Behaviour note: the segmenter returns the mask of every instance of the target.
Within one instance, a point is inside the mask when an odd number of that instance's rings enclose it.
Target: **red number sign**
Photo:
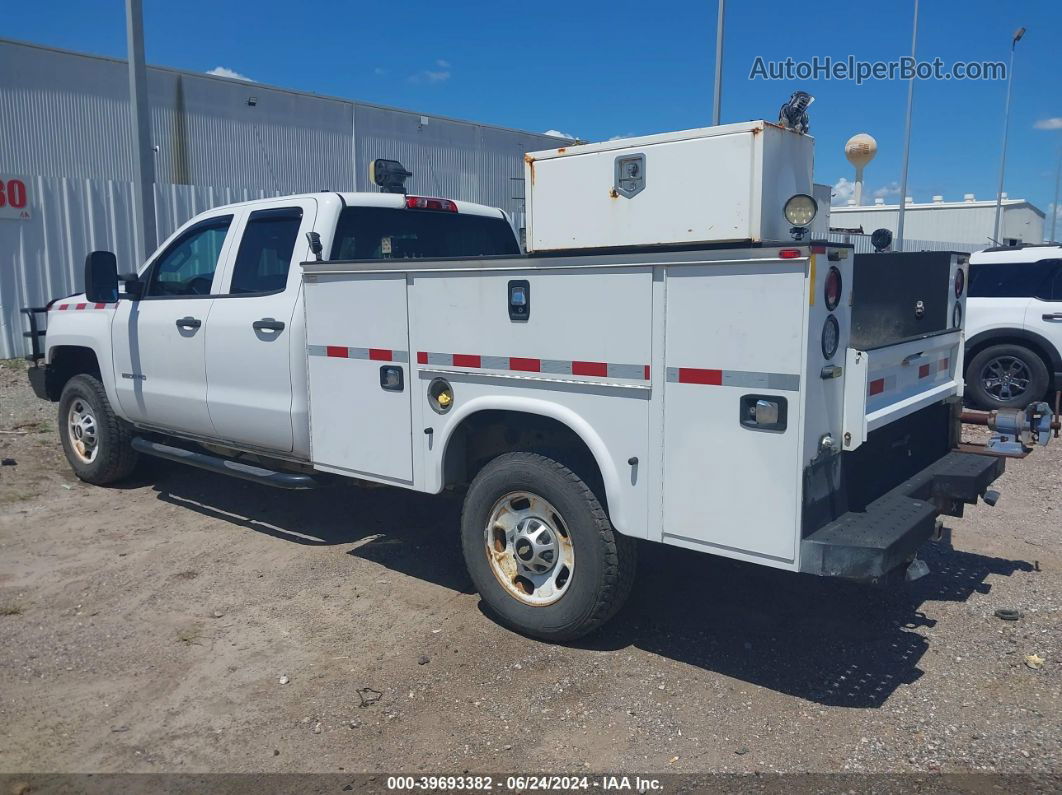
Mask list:
[[[28,199],[28,194],[25,182],[17,178],[7,178],[0,176],[0,218],[11,218],[26,219],[30,217],[27,207]]]

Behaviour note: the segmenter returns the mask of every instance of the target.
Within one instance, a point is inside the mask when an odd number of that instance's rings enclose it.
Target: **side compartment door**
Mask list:
[[[666,279],[665,406],[663,488],[663,540],[732,556],[788,563],[795,559],[799,515],[800,429],[803,350],[805,272],[789,263],[745,261],[669,268]],[[780,403],[782,409],[776,427],[751,427],[746,421],[760,398]]]
[[[356,273],[337,275],[308,275],[305,280],[305,308],[306,312],[312,460],[322,468],[407,484],[412,482],[411,412],[407,314],[407,286],[405,274]]]
[[[141,276],[147,281],[143,297],[135,301],[124,298],[118,302],[111,328],[116,395],[126,416],[134,422],[205,436],[214,436],[206,404],[205,329],[220,281],[221,266],[231,246],[235,221],[231,212],[204,218],[178,233],[152,261]]]
[[[292,357],[303,357],[302,312],[295,312],[301,287],[300,263],[308,254],[305,233],[313,229],[318,204],[314,199],[285,200],[257,207],[246,215],[231,266],[226,272],[205,331],[207,402],[210,416],[217,438],[282,453],[293,450],[292,404]]]

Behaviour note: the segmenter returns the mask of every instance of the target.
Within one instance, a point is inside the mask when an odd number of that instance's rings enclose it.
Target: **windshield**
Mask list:
[[[518,254],[519,250],[512,228],[505,219],[447,212],[371,207],[350,207],[341,211],[331,252],[330,259],[392,259],[493,256]]]

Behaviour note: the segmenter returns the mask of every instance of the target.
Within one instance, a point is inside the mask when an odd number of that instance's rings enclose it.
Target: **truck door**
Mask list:
[[[298,263],[308,256],[305,233],[313,229],[318,205],[314,199],[284,200],[257,206],[243,219],[231,266],[227,268],[205,332],[207,403],[215,434],[220,439],[280,452],[290,452],[293,448],[292,408],[293,403],[292,360],[301,367],[304,342],[301,312],[295,312],[302,284]]]
[[[1062,260],[1051,261],[1052,271],[1043,285],[1027,306],[1024,321],[1025,329],[1047,340],[1053,345],[1054,349],[1062,354]],[[1041,396],[1029,395],[1029,401],[1040,399]],[[1055,381],[1055,389],[1061,389],[1062,385]]]
[[[219,264],[226,258],[233,237],[234,215],[230,212],[203,218],[180,232],[152,261],[142,275],[146,283],[142,299],[135,301],[123,299],[118,303],[112,325],[112,341],[116,394],[126,416],[133,422],[207,436],[213,436],[213,428],[207,408],[204,333],[220,280]]]

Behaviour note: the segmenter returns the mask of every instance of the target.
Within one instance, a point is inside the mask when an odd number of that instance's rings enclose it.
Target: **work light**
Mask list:
[[[806,194],[796,194],[788,199],[784,207],[784,215],[787,221],[794,226],[803,227],[811,223],[817,212],[817,204],[813,197]]]

